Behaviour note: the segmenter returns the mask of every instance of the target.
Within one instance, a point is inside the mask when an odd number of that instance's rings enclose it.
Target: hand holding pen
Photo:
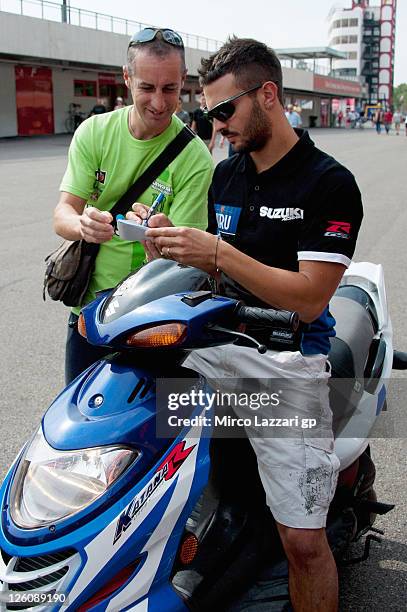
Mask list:
[[[116,216],[116,219],[122,219],[126,218],[131,220],[135,220],[143,226],[148,226],[148,222],[150,218],[154,215],[158,208],[165,198],[165,195],[161,192],[160,192],[149,208],[145,204],[134,203],[132,211],[126,214],[126,217],[120,214]]]
[[[142,223],[143,226],[148,226],[148,222],[150,218],[156,211],[165,198],[165,197],[164,193],[160,192],[152,204],[148,211],[147,216]]]

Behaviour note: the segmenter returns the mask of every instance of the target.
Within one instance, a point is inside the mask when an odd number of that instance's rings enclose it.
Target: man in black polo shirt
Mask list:
[[[169,220],[160,215],[151,218],[147,246],[151,257],[163,256],[203,269],[216,276],[222,275],[227,294],[242,299],[249,305],[263,305],[299,312],[304,327],[297,345],[260,354],[252,347],[231,345],[195,351],[185,363],[210,379],[219,380],[222,392],[232,377],[268,380],[286,380],[291,397],[291,416],[302,414],[318,415],[318,427],[311,437],[284,438],[263,436],[261,431],[247,431],[257,456],[259,473],[289,561],[291,599],[295,610],[310,612],[334,612],[337,608],[337,578],[336,567],[325,536],[326,515],[335,490],[339,462],[334,452],[331,412],[329,408],[327,358],[335,323],[327,306],[352,256],[363,214],[360,193],[352,174],[331,157],[316,148],[306,132],[291,127],[284,114],[281,65],[273,51],[257,41],[233,38],[207,60],[202,60],[201,79],[209,110],[217,131],[229,139],[237,154],[217,165],[209,195],[210,219],[209,233],[191,228],[169,227]],[[146,208],[135,204],[136,219],[146,218]]]

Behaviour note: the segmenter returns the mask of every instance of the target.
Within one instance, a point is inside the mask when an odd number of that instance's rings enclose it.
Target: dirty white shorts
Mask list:
[[[286,431],[282,436],[276,428],[271,437],[269,429],[254,424],[245,425],[246,433],[256,453],[259,473],[266,495],[267,503],[276,521],[288,527],[311,529],[325,527],[328,510],[335,491],[339,469],[339,461],[334,452],[332,428],[332,414],[329,404],[327,357],[323,355],[303,356],[299,351],[268,351],[262,356],[256,349],[231,345],[193,351],[183,364],[201,374],[208,380],[210,387],[224,393],[238,393],[250,387],[251,391],[277,390],[283,400],[280,407],[285,417],[300,423],[312,417],[318,422],[312,431],[299,427]],[[259,420],[271,418],[277,414],[281,417],[281,410],[276,412],[271,405],[257,409]],[[249,406],[234,405],[232,410],[241,418],[249,416],[253,424],[253,410]]]

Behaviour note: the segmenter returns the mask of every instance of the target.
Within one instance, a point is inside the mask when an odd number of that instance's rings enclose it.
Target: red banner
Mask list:
[[[121,82],[121,77],[118,75],[110,73],[99,73],[98,76],[99,85],[114,85]]]
[[[357,82],[318,75],[314,74],[314,91],[325,93],[336,94],[341,96],[356,97],[362,97],[362,86]]]

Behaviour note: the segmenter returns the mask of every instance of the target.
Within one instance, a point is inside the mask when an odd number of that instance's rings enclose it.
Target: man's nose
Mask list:
[[[224,122],[218,119],[215,118],[213,119],[216,132],[219,132],[226,127],[226,122]]]
[[[164,111],[166,107],[165,99],[163,94],[162,91],[161,91],[156,90],[152,96],[151,103],[152,106],[155,111],[160,112]]]

